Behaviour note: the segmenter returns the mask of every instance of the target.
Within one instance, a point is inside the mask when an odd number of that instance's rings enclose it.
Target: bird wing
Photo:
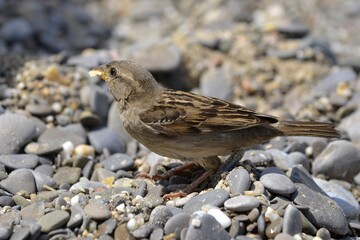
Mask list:
[[[273,116],[258,113],[242,106],[233,104],[214,98],[201,96],[186,92],[170,90],[164,90],[161,95],[152,107],[152,108],[140,114],[140,118],[146,125],[162,135],[169,137],[175,137],[179,135],[187,134],[232,131],[251,127],[263,124],[275,123],[279,121]]]

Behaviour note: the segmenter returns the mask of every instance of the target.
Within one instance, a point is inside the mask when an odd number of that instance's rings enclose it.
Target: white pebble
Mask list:
[[[202,223],[200,219],[192,219],[191,224],[192,226],[196,228],[200,228]]]
[[[272,222],[279,219],[280,217],[277,212],[277,211],[273,209],[270,207],[268,207],[265,213],[265,218],[267,218]]]
[[[74,149],[74,146],[72,142],[70,141],[68,141],[62,144],[63,150],[64,152],[70,155]]]
[[[226,228],[230,226],[231,224],[231,219],[223,212],[219,209],[217,208],[213,208],[209,210],[208,211],[207,213],[211,215],[221,224],[223,228]]]
[[[116,210],[123,213],[124,211],[125,213],[125,205],[126,204],[123,203],[119,204],[116,208]]]
[[[136,219],[135,218],[131,218],[128,222],[127,224],[127,228],[131,231],[133,231],[137,229],[138,228]]]
[[[75,196],[71,198],[70,204],[73,205],[77,205],[79,202],[79,197],[80,196],[76,195]]]
[[[52,109],[55,113],[60,113],[62,110],[62,105],[58,102],[56,102],[51,105]]]

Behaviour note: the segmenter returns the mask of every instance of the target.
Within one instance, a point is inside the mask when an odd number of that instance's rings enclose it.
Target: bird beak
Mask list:
[[[94,68],[90,71],[89,70],[89,75],[92,77],[98,76],[103,80],[105,81],[107,77],[106,71],[105,70],[103,66],[99,66]]]

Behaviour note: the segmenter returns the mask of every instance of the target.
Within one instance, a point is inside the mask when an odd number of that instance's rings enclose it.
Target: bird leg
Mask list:
[[[176,167],[168,171],[164,174],[160,175],[157,174],[152,177],[152,179],[156,181],[157,180],[168,179],[173,176],[179,173],[181,173],[185,171],[186,170],[191,169],[197,166],[194,163],[190,162],[188,163],[186,163],[178,167]]]
[[[235,168],[238,164],[240,160],[241,160],[243,156],[245,151],[244,152],[243,148],[232,153],[220,167],[215,174],[215,175],[211,183],[211,186],[216,186],[216,185],[221,178],[221,176],[224,172],[228,172]]]

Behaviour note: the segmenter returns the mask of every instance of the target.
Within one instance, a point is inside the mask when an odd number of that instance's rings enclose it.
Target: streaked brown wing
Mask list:
[[[179,134],[205,133],[223,131],[232,131],[264,124],[275,123],[279,121],[274,117],[269,115],[257,113],[254,111],[238,105],[233,104],[214,98],[201,96],[185,92],[169,90],[165,90],[153,108],[140,115],[141,120],[149,126],[161,134],[171,137],[175,137]]]

